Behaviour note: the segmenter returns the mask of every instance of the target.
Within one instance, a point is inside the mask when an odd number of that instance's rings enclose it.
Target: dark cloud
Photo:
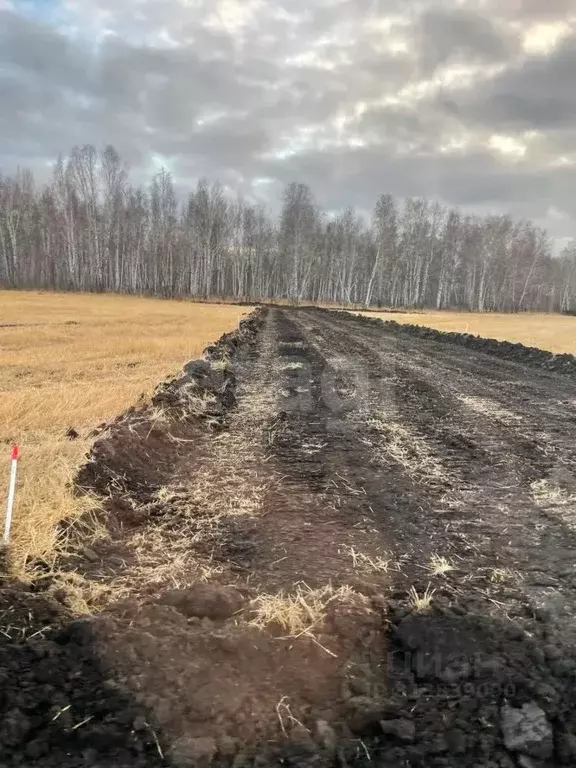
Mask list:
[[[574,11],[574,4],[573,0],[507,0],[507,2],[499,2],[499,7],[504,10],[520,19],[531,19],[541,21],[553,19],[554,20],[561,20],[571,15]]]
[[[42,164],[47,156],[54,156],[63,149],[62,140],[72,139],[77,128],[76,113],[81,110],[81,103],[94,92],[87,66],[87,59],[78,48],[65,37],[46,26],[19,17],[12,12],[0,11],[0,145],[5,158],[13,158],[12,166],[30,158],[39,158]]]
[[[46,83],[51,87],[68,88],[80,91],[84,91],[90,88],[90,78],[87,68],[87,60],[80,50],[63,35],[46,26],[20,16],[13,12],[0,9],[0,61],[5,72],[14,72],[24,80],[29,79]]]
[[[496,131],[509,130],[552,130],[572,125],[576,117],[576,33],[564,40],[562,44],[548,56],[531,56],[471,89],[458,89],[449,94],[445,93],[438,99],[444,109],[466,121],[480,122]]]
[[[387,192],[399,198],[422,196],[461,208],[465,213],[499,214],[509,213],[517,219],[532,219],[540,226],[547,226],[553,237],[573,236],[576,213],[576,199],[573,194],[575,174],[570,168],[554,168],[545,173],[524,166],[511,173],[489,152],[455,153],[451,155],[408,153],[394,156],[369,147],[350,150],[306,153],[281,161],[270,161],[260,168],[261,173],[286,183],[298,178],[312,186],[321,204],[331,210],[338,210],[350,204],[364,210],[371,210],[378,195]],[[566,212],[570,218],[561,220],[547,217],[552,206]]]
[[[229,167],[241,172],[249,173],[254,157],[258,156],[270,148],[271,142],[266,132],[252,125],[250,120],[228,120],[222,119],[213,124],[209,124],[194,130],[176,140],[160,139],[158,145],[160,151],[166,156],[196,162],[202,176],[204,172],[218,170],[225,173]],[[204,168],[204,161],[208,157],[211,168]]]
[[[425,11],[420,17],[418,38],[421,64],[425,72],[430,72],[440,65],[455,59],[466,61],[496,62],[509,59],[511,55],[518,50],[519,42],[517,35],[502,25],[498,25],[488,17],[464,8],[449,8],[436,7]]]
[[[372,144],[379,144],[387,146],[393,150],[395,146],[401,147],[410,147],[412,151],[417,151],[421,153],[433,153],[449,139],[453,128],[453,121],[440,114],[427,104],[421,104],[418,109],[392,105],[371,108],[364,112],[358,124],[358,132]]]

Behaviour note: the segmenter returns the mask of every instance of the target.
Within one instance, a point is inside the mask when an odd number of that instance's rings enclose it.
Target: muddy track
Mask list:
[[[576,765],[576,447],[576,384],[571,376],[485,353],[480,344],[462,346],[337,312],[272,308],[258,313],[157,393],[152,404],[129,411],[104,430],[78,483],[104,497],[109,536],[60,564],[100,595],[101,613],[78,622],[48,579],[33,591],[6,581],[0,594],[12,628],[0,642],[4,686],[1,692],[0,766],[260,766],[376,766],[382,768],[547,768]],[[302,621],[298,628],[286,619],[287,606]],[[12,629],[27,615],[23,635]]]
[[[569,353],[556,353],[512,342],[480,337],[467,333],[442,331],[424,326],[397,322],[393,320],[385,321],[379,318],[361,317],[365,324],[380,326],[384,325],[387,330],[402,336],[409,336],[449,344],[453,346],[461,346],[507,360],[514,360],[530,367],[557,372],[573,376],[576,375],[576,356]]]

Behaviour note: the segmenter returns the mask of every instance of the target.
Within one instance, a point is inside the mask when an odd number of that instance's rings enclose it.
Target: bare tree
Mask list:
[[[318,212],[311,191],[307,185],[291,183],[284,192],[284,204],[281,216],[279,238],[280,248],[286,280],[286,295],[293,300],[299,300],[304,297],[312,269],[313,259],[316,254],[314,249],[316,232],[318,224]]]

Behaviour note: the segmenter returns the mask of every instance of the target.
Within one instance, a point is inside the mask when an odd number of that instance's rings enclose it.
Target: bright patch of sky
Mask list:
[[[549,23],[538,23],[531,26],[524,32],[523,47],[528,54],[535,55],[545,55],[550,53],[571,31],[571,23],[568,20]]]
[[[12,0],[8,5],[20,13],[34,18],[40,21],[58,25],[63,22],[67,14],[60,1],[61,0]]]
[[[519,138],[513,136],[494,134],[489,138],[489,147],[504,155],[514,159],[518,159],[524,157],[527,147]]]

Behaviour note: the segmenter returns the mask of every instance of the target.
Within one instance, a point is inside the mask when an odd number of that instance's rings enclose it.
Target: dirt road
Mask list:
[[[3,645],[0,658],[19,683],[3,686],[0,765],[328,766],[538,768],[576,765],[576,444],[576,377],[529,367],[462,346],[419,338],[367,318],[316,310],[271,309],[257,314],[157,395],[153,405],[126,414],[105,431],[80,482],[106,498],[108,536],[61,566],[102,594],[102,613],[72,624],[64,595],[55,603],[49,582],[42,591],[17,593],[30,630]],[[15,604],[15,586],[6,583],[4,604]]]

